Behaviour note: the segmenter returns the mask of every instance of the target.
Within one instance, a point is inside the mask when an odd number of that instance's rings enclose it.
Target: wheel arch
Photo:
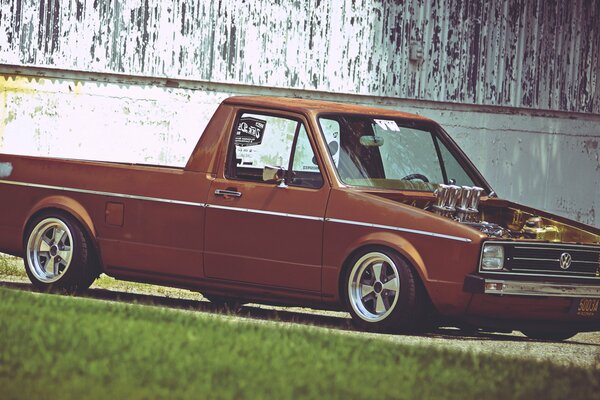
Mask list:
[[[345,279],[347,272],[350,267],[350,262],[356,255],[375,247],[388,249],[397,253],[417,275],[424,290],[427,296],[430,298],[426,283],[428,278],[428,273],[424,262],[418,251],[409,241],[402,237],[393,233],[381,232],[382,233],[371,234],[358,240],[348,247],[347,251],[343,258],[343,261],[339,270],[338,283],[338,293],[340,300],[344,301]]]
[[[101,269],[103,265],[99,247],[96,238],[96,230],[92,219],[90,215],[82,204],[75,200],[66,196],[56,195],[47,197],[37,202],[32,208],[24,222],[21,232],[22,241],[23,243],[31,222],[38,216],[44,213],[49,212],[56,211],[67,214],[76,220],[83,229],[93,247],[94,254],[97,258],[97,261]]]

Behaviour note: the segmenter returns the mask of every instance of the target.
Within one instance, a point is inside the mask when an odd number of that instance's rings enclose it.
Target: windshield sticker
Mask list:
[[[400,129],[394,120],[388,120],[374,119],[374,121],[381,129],[386,130],[396,131],[400,131]]]
[[[235,135],[235,142],[236,146],[243,147],[261,145],[266,125],[266,121],[251,117],[242,117],[239,121]]]

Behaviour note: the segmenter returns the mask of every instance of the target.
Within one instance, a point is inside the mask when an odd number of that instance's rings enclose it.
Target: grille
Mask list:
[[[540,244],[520,243],[513,243],[505,245],[505,267],[514,274],[533,275],[561,276],[570,277],[582,277],[600,280],[600,246],[569,245],[544,243]],[[566,253],[571,257],[571,265],[566,269],[561,268],[561,256]]]

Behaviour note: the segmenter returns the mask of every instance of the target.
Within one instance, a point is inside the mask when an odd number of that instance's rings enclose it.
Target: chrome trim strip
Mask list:
[[[174,204],[221,209],[235,211],[277,216],[318,221],[324,221],[390,230],[409,233],[441,238],[463,242],[470,243],[471,239],[436,233],[392,226],[368,223],[341,219],[327,218],[289,213],[277,212],[237,207],[232,207],[209,204],[143,196],[126,194],[65,187],[13,181],[0,180],[0,184],[4,184],[66,191],[78,193],[109,196],[131,199],[160,202]]]
[[[560,283],[540,282],[517,281],[493,280],[484,279],[484,294],[507,295],[532,296],[568,297],[600,298],[600,285],[573,284],[569,283],[559,284]],[[502,284],[502,289],[490,288],[486,288],[487,284]]]
[[[600,277],[594,276],[595,277],[590,277],[579,275],[563,275],[541,274],[522,273],[500,272],[495,272],[483,270],[482,271],[480,266],[479,272],[483,274],[490,274],[506,276],[520,276],[543,277],[563,278],[582,279],[591,279],[600,280]],[[558,272],[557,270],[552,272]],[[575,272],[578,273],[580,272]]]
[[[570,249],[565,249],[565,251],[591,251],[600,252],[600,247],[597,245],[582,245],[578,244],[558,243],[544,243],[543,245],[539,245],[535,243],[531,243],[531,245],[523,246],[525,245],[515,245],[514,248],[517,249],[533,249],[531,248],[542,250],[557,250],[556,247],[577,247],[581,249],[574,248]],[[515,244],[515,242],[503,241],[495,241],[496,243],[503,244]]]
[[[259,214],[285,217],[301,219],[319,221],[323,221],[325,218],[319,217],[288,213],[268,211],[262,210],[252,209],[237,207],[233,207],[225,206],[210,204],[206,204],[206,208],[212,208],[226,210]]]
[[[550,272],[556,273],[560,273],[564,275],[565,276],[579,276],[576,274],[581,274],[594,275],[595,277],[595,272],[576,271],[568,270],[553,270]],[[529,272],[544,271],[542,270],[536,269],[518,268],[514,268],[510,271],[524,271]]]
[[[513,257],[512,260],[527,261],[539,261],[556,262],[560,262],[560,260],[558,259],[551,259],[533,258]],[[582,263],[586,264],[599,265],[599,261],[590,261],[578,260],[572,259],[572,263]]]
[[[471,242],[471,239],[465,238],[442,234],[424,231],[398,227],[385,225],[376,224],[354,221],[340,219],[330,218],[325,218],[325,222],[330,222],[346,224],[369,227],[391,230],[410,233],[453,240],[469,243]]]
[[[0,184],[6,184],[10,185],[30,187],[54,190],[68,191],[78,193],[107,196],[139,200],[159,202],[173,204],[201,207],[205,207],[204,203],[193,202],[153,197],[135,195],[91,190],[56,186],[22,182],[12,181],[0,180]]]

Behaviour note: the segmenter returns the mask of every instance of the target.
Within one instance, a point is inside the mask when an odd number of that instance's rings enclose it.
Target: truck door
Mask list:
[[[324,216],[330,188],[324,179],[304,119],[292,114],[240,111],[234,123],[227,158],[209,192],[206,211],[204,268],[206,277],[239,282],[317,292],[321,290],[322,243]],[[263,170],[267,166],[284,180],[267,182],[263,181]]]

